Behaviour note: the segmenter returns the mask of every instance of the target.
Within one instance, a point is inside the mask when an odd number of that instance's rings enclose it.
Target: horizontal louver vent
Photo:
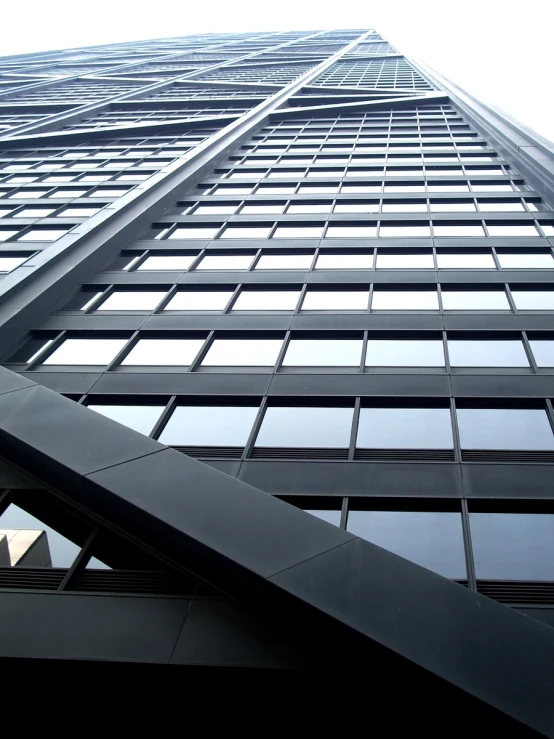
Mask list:
[[[19,589],[46,590],[57,590],[67,573],[67,569],[39,568],[7,567],[0,569],[0,588]]]
[[[430,461],[453,462],[455,458],[453,450],[434,450],[430,449],[426,450],[414,449],[356,449],[354,459],[357,460],[365,460],[369,461],[373,460],[392,461]]]
[[[318,449],[304,448],[300,449],[294,448],[274,448],[258,447],[253,449],[250,457],[255,459],[288,460],[292,459],[301,460],[308,459],[321,460],[344,460],[348,459],[348,449]]]
[[[481,581],[477,580],[477,587],[478,592],[490,598],[502,603],[521,606],[525,604],[530,605],[554,605],[554,582],[516,581]]]
[[[82,571],[71,582],[69,590],[81,592],[93,592],[138,594],[191,595],[196,593],[197,584],[192,581],[174,578],[163,573],[150,571],[95,570],[91,569]]]
[[[243,447],[173,447],[178,451],[189,456],[200,458],[215,458],[240,459],[243,451]]]
[[[502,462],[543,464],[544,463],[554,463],[554,452],[550,451],[532,451],[488,450],[466,450],[462,452],[462,462]]]

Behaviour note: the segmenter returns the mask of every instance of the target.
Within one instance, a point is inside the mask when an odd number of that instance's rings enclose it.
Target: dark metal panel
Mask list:
[[[554,465],[520,464],[473,464],[465,463],[461,465],[464,495],[470,498],[491,498],[552,499],[554,488]]]
[[[242,463],[238,478],[249,484],[275,495],[353,496],[406,497],[414,496],[433,497],[461,497],[461,478],[459,466],[454,464],[435,464],[337,462],[281,461],[260,462],[251,460]]]
[[[303,374],[277,374],[272,378],[269,390],[269,395],[333,395],[337,396],[342,395],[353,396],[357,395],[414,396],[450,396],[450,381],[448,375],[388,374]]]
[[[168,373],[160,374],[155,372],[149,373],[144,372],[126,373],[111,372],[103,374],[93,388],[95,393],[136,394],[145,393],[149,394],[230,395],[248,395],[261,396],[267,392],[271,378],[270,374],[255,374],[247,372],[234,374],[186,373]]]

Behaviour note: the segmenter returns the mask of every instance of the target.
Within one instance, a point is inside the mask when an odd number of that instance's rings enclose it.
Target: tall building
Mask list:
[[[198,679],[293,679],[336,681],[340,670],[364,667],[371,687],[372,717],[413,725],[413,709],[430,695],[464,728],[489,718],[497,728],[554,736],[552,668],[554,653],[554,256],[554,146],[404,56],[371,29],[192,36],[0,58],[0,532],[43,532],[51,563],[39,567],[5,554],[0,572],[0,653],[5,661],[76,672],[172,663]],[[431,708],[425,726],[436,731],[445,717]]]

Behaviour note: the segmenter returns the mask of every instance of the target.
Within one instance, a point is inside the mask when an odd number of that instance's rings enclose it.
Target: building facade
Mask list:
[[[372,29],[194,36],[0,58],[0,529],[4,556],[0,568],[0,653],[4,659],[41,665],[175,664],[240,680],[241,667],[260,675],[350,667],[364,655],[383,670],[393,670],[400,690],[431,689],[469,722],[480,716],[517,731],[554,735],[551,704],[554,608],[554,146],[402,55]],[[28,529],[49,555],[9,557],[9,542]],[[372,686],[386,703],[383,686]]]

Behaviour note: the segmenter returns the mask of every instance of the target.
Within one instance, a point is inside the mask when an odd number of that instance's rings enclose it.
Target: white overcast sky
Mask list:
[[[272,0],[157,0],[151,3],[144,0],[96,0],[80,3],[75,0],[26,0],[26,2],[4,3],[2,9],[2,41],[0,52],[5,55],[64,48],[209,32],[316,30],[340,28],[375,28],[402,53],[427,64],[485,102],[501,108],[550,140],[554,142],[554,58],[552,54],[552,33],[554,17],[554,0],[458,0]]]

